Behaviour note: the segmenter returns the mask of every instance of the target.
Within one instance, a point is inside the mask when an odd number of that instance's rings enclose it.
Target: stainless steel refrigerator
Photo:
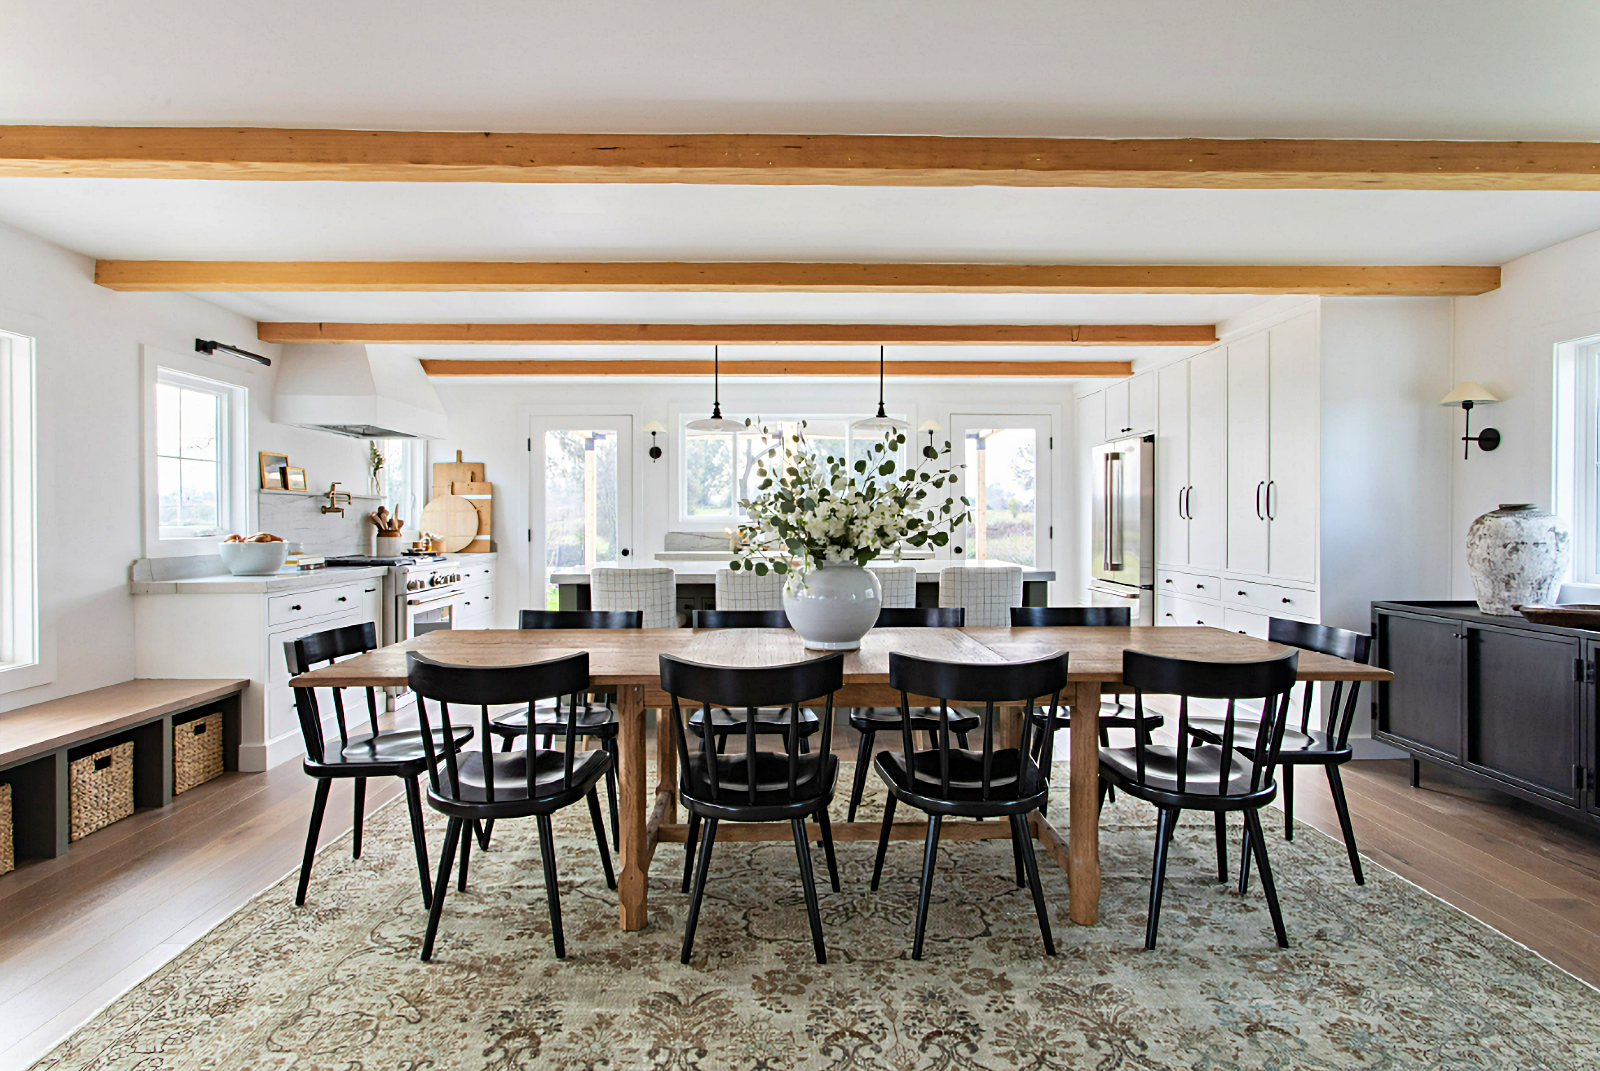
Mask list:
[[[1094,477],[1090,595],[1092,606],[1128,606],[1133,625],[1154,625],[1154,437],[1134,437],[1095,447],[1092,466]]]

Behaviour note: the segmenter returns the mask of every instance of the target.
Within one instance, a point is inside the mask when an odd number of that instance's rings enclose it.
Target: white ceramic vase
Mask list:
[[[791,626],[801,637],[806,648],[825,650],[852,650],[860,647],[862,637],[874,626],[882,605],[881,584],[874,573],[854,563],[830,563],[813,570],[803,577],[794,576],[786,583],[783,594],[783,605]]]
[[[1502,504],[1495,510],[1476,518],[1469,528],[1466,545],[1467,559],[1478,605],[1485,614],[1515,616],[1519,605],[1555,604],[1570,563],[1571,533],[1565,521],[1530,504]]]

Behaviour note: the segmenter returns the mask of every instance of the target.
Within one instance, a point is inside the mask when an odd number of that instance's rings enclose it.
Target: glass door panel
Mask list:
[[[1050,432],[1048,416],[954,414],[952,442],[958,463],[965,464],[960,485],[971,502],[971,517],[964,534],[954,542],[962,548],[954,557],[1000,561],[1044,569],[1051,569]]]
[[[596,565],[624,565],[631,555],[631,417],[533,417],[530,438],[532,457],[531,573],[534,579],[533,604],[550,609],[559,609],[559,573],[590,573]]]

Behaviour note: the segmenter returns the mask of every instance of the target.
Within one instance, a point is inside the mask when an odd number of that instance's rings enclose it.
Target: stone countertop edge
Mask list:
[[[361,568],[325,568],[299,573],[256,576],[215,575],[168,581],[130,581],[130,592],[135,595],[266,594],[335,586],[384,576],[389,568],[382,566]]]
[[[712,584],[715,580],[716,572],[726,562],[679,562],[663,561],[658,567],[674,568],[680,583]],[[919,580],[935,581],[942,569],[962,564],[954,561],[935,559],[900,562],[916,567]],[[552,570],[548,579],[557,584],[586,585],[590,583],[590,574],[579,569],[567,570]],[[1057,579],[1054,570],[1042,570],[1032,567],[1023,566],[1023,580],[1027,582],[1040,581],[1047,582]],[[641,565],[621,568],[647,568],[652,567]]]

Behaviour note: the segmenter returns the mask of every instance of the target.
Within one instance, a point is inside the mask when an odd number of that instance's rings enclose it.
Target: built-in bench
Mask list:
[[[56,857],[65,853],[69,842],[68,762],[125,740],[134,742],[133,788],[135,808],[161,807],[171,802],[173,778],[173,723],[184,721],[184,713],[223,713],[224,769],[237,771],[240,729],[240,698],[249,681],[229,679],[137,679],[0,714],[0,783],[11,784],[15,853],[18,858]]]

